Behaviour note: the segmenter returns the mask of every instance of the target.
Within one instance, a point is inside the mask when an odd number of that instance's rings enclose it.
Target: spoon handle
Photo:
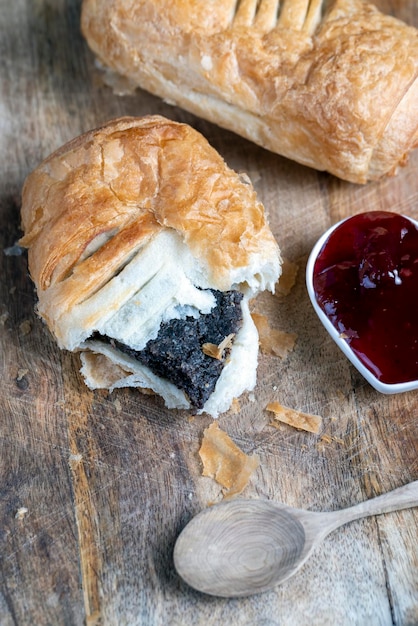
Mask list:
[[[336,512],[329,513],[329,520],[334,519],[331,524],[334,528],[352,521],[368,516],[391,512],[413,507],[418,505],[418,480],[398,488],[394,490],[358,504]]]

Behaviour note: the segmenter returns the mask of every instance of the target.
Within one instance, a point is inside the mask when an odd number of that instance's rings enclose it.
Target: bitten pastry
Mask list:
[[[29,270],[37,288],[39,315],[44,319],[61,348],[81,352],[82,372],[89,388],[138,387],[162,395],[168,408],[183,408],[216,416],[229,408],[234,398],[255,386],[259,337],[249,312],[249,299],[263,289],[273,290],[281,271],[280,251],[266,220],[264,209],[248,179],[233,172],[203,137],[189,126],[155,116],[116,119],[69,142],[39,165],[25,180],[22,197],[22,246],[28,247]]]
[[[364,183],[396,172],[418,140],[418,31],[397,19],[382,14],[372,5],[361,0],[223,0],[217,2],[202,0],[83,0],[81,28],[88,44],[102,64],[129,79],[133,84],[212,122],[231,130],[274,152],[306,165],[356,183]]]

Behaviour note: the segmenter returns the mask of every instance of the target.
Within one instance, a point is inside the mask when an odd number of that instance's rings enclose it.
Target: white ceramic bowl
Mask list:
[[[315,295],[313,284],[313,275],[315,262],[325,243],[335,229],[350,218],[347,218],[335,224],[322,235],[313,248],[309,257],[306,270],[306,284],[308,293],[313,307],[322,323],[332,338],[350,361],[368,382],[378,391],[385,394],[395,394],[413,390],[418,388],[418,380],[391,384],[380,381],[359,359],[353,351],[348,343],[337,329],[333,325],[317,302]],[[413,224],[418,228],[418,222],[409,217],[403,216]]]

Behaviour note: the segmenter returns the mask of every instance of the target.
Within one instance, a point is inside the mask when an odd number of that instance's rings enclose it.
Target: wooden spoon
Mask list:
[[[295,574],[306,561],[312,552],[329,533],[340,526],[357,519],[412,507],[418,505],[418,480],[391,492],[342,510],[333,512],[311,512],[264,500],[249,500],[241,499],[226,501],[204,510],[189,522],[177,539],[174,550],[174,564],[179,575],[192,587],[207,594],[224,597],[246,596],[267,591]]]

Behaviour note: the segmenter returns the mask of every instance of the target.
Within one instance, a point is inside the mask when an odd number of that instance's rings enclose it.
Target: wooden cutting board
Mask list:
[[[248,454],[258,454],[260,464],[243,495],[250,498],[269,498],[318,511],[349,506],[418,478],[418,391],[390,397],[375,392],[351,366],[320,325],[308,301],[304,280],[305,262],[315,241],[332,222],[370,208],[394,210],[418,218],[418,152],[397,177],[358,187],[294,164],[139,91],[121,98],[106,87],[79,30],[80,0],[17,0],[0,3],[0,232],[1,236],[0,309],[1,366],[0,435],[0,626],[44,625],[159,626],[167,625],[304,626],[418,625],[418,509],[358,521],[331,534],[298,575],[270,593],[239,600],[212,598],[191,590],[175,575],[171,553],[178,532],[196,512],[222,497],[220,485],[204,475],[198,453],[204,429],[212,422],[206,415],[192,419],[187,413],[165,410],[160,399],[123,389],[112,394],[88,391],[79,373],[79,356],[60,351],[34,312],[35,293],[27,272],[26,256],[13,247],[19,236],[20,191],[25,176],[39,161],[67,140],[115,116],[157,113],[192,124],[207,137],[231,167],[249,174],[270,216],[270,221],[284,256],[300,267],[296,284],[288,296],[265,295],[256,302],[273,327],[298,334],[294,350],[285,360],[261,354],[256,391],[240,399],[240,410],[220,417],[219,426]],[[265,406],[274,399],[292,408],[323,416],[323,430],[317,436],[287,427],[272,428]],[[379,0],[378,6],[418,27],[418,6],[414,0]]]

